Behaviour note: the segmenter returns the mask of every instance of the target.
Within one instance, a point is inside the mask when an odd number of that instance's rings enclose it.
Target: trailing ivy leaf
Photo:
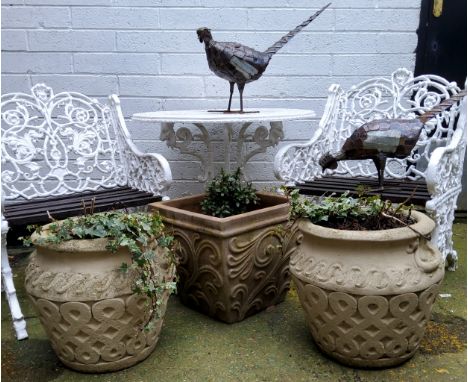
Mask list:
[[[299,190],[289,190],[283,187],[283,191],[289,196],[290,206],[289,220],[294,220],[305,217],[309,219],[312,223],[336,228],[347,229],[362,229],[373,230],[384,229],[384,227],[394,228],[396,226],[402,226],[407,223],[411,223],[408,216],[404,213],[408,208],[402,205],[395,206],[389,201],[384,201],[378,195],[372,196],[363,196],[356,198],[350,197],[347,192],[339,196],[316,197],[308,199],[300,197]],[[387,216],[393,216],[406,223],[396,225],[395,221]]]
[[[124,272],[125,273],[127,273],[129,269],[128,264],[126,263],[122,263],[120,267],[120,270]]]

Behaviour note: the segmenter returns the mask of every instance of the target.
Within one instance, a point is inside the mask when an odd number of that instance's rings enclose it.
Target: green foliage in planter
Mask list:
[[[145,328],[150,328],[152,321],[160,316],[160,305],[164,291],[168,290],[172,292],[175,288],[175,281],[167,282],[159,280],[152,260],[159,255],[156,250],[158,246],[166,249],[162,253],[164,253],[170,265],[175,263],[174,250],[174,237],[165,234],[161,217],[157,214],[139,213],[128,213],[121,211],[114,211],[87,215],[65,219],[65,220],[51,223],[43,233],[32,242],[30,238],[24,240],[25,245],[36,244],[57,244],[70,240],[108,238],[107,249],[114,253],[121,247],[127,247],[133,257],[130,267],[124,262],[121,267],[121,271],[135,270],[137,275],[133,288],[133,292],[147,296],[150,300],[150,314]],[[43,227],[33,227],[39,235]]]
[[[255,205],[257,205],[259,201],[255,190],[250,183],[241,180],[241,171],[239,167],[234,174],[227,173],[222,169],[220,173],[209,183],[206,192],[206,197],[201,203],[202,211],[206,214],[213,216],[222,218],[243,213],[253,209]]]
[[[294,221],[299,218],[308,218],[312,223],[323,226],[333,228],[353,230],[378,230],[387,229],[405,226],[412,223],[411,214],[411,206],[407,207],[402,204],[396,205],[387,200],[382,200],[379,195],[369,196],[360,195],[358,198],[350,197],[347,192],[337,197],[333,196],[321,197],[313,199],[307,199],[300,196],[298,189],[290,191],[285,189],[290,199],[290,220]]]

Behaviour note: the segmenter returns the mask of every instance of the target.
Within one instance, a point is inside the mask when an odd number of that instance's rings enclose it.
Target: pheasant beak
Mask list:
[[[211,38],[210,28],[203,27],[201,28],[197,29],[197,33],[200,43],[202,43],[208,39],[209,41]]]
[[[204,36],[206,32],[207,28],[200,28],[198,29],[197,30],[197,35],[200,43],[202,43],[204,39]]]

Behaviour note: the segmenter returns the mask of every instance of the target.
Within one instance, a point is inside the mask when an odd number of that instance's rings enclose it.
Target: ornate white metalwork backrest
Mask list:
[[[390,78],[376,78],[365,81],[353,87],[348,91],[344,91],[337,87],[336,92],[335,109],[323,117],[321,125],[324,131],[325,145],[329,147],[329,152],[336,153],[341,148],[344,142],[356,128],[367,122],[375,119],[392,118],[404,118],[413,119],[427,111],[444,100],[461,91],[454,82],[450,83],[441,77],[434,75],[422,75],[414,78],[413,73],[405,69],[397,69]],[[405,159],[391,159],[387,160],[386,176],[396,178],[403,178],[416,179],[423,177],[431,153],[435,148],[446,145],[450,140],[455,128],[455,120],[461,106],[457,104],[427,122],[414,149],[409,157]],[[376,176],[376,169],[371,161],[341,161],[335,173],[366,176]]]
[[[111,118],[109,108],[82,94],[73,92],[62,92],[55,95],[51,88],[43,84],[37,84],[32,89],[31,95],[23,93],[11,93],[1,97],[2,135],[2,191],[7,200],[20,198],[25,199],[73,193],[125,184],[124,174],[116,163],[116,145],[111,136],[112,130]]]

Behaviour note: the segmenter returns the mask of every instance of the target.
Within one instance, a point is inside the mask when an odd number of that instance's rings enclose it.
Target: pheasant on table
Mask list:
[[[259,79],[267,67],[272,57],[298,33],[324,11],[331,3],[329,3],[317,12],[284,36],[264,52],[260,52],[236,42],[218,42],[213,40],[210,29],[204,27],[197,30],[197,34],[200,42],[205,44],[205,49],[210,70],[220,77],[230,82],[230,96],[228,106],[226,112],[231,112],[231,104],[234,84],[237,84],[240,96],[240,112],[243,113],[243,91],[246,83]]]
[[[374,120],[364,124],[358,128],[347,138],[339,152],[333,156],[329,153],[325,154],[319,159],[319,163],[323,171],[327,169],[336,169],[338,165],[337,161],[346,160],[356,160],[371,159],[374,163],[377,170],[379,186],[379,192],[384,189],[383,184],[385,167],[387,158],[397,158],[402,159],[410,155],[418,140],[423,127],[426,122],[433,117],[457,102],[467,95],[465,89],[426,112],[415,119],[388,119]]]

